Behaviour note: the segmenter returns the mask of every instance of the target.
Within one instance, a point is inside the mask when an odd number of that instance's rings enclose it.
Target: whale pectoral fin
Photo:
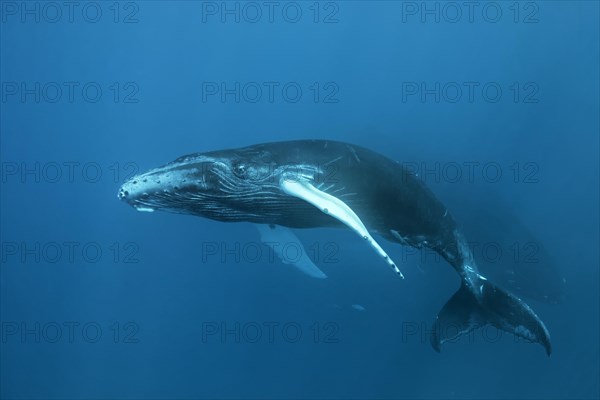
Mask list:
[[[261,236],[261,240],[265,245],[269,246],[284,264],[291,264],[305,274],[314,278],[323,279],[328,278],[312,261],[308,256],[306,251],[300,241],[291,230],[280,226],[258,224],[257,227]],[[289,254],[284,249],[289,249],[291,246],[296,250]]]
[[[287,194],[303,200],[311,204],[327,214],[343,223],[357,233],[389,264],[400,277],[404,278],[401,272],[396,265],[370,234],[361,220],[356,214],[348,205],[338,198],[322,191],[313,186],[310,182],[303,180],[289,179],[283,178],[280,184],[283,191]]]

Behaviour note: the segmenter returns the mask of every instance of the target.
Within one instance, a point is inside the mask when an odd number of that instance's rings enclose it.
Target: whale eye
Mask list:
[[[232,164],[232,172],[237,178],[246,180],[251,181],[260,181],[262,177],[263,172],[256,164],[250,163],[244,163],[239,161]]]
[[[245,165],[241,163],[237,163],[233,165],[233,172],[237,177],[241,178],[245,178],[247,174],[247,169]]]

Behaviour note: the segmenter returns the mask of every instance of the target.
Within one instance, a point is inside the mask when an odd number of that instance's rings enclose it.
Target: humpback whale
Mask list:
[[[401,278],[403,274],[373,235],[394,243],[419,248],[428,248],[438,253],[461,277],[461,286],[443,307],[435,318],[430,340],[435,350],[440,351],[443,344],[480,327],[491,325],[529,341],[541,344],[549,356],[551,352],[550,336],[544,324],[531,308],[519,298],[487,280],[479,271],[465,238],[449,211],[423,183],[400,163],[363,147],[341,142],[321,140],[300,140],[296,141],[266,143],[242,148],[191,154],[179,158],[170,163],[129,179],[119,189],[118,198],[140,211],[165,211],[199,216],[225,222],[247,222],[292,228],[338,227],[352,230]],[[307,269],[317,277],[321,274],[311,266]]]

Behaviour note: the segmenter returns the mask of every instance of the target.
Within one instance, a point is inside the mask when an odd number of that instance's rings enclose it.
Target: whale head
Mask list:
[[[259,221],[270,217],[268,210],[279,210],[284,206],[286,195],[281,191],[280,182],[282,175],[290,173],[291,167],[279,165],[268,153],[248,154],[241,149],[185,155],[163,166],[133,177],[126,181],[118,190],[118,198],[140,211],[150,212],[159,210],[200,216],[223,221]]]

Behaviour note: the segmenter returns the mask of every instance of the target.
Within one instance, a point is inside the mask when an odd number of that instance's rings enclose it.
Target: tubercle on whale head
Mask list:
[[[202,194],[209,194],[215,187],[211,172],[216,166],[215,160],[209,160],[198,157],[185,156],[178,159],[166,165],[135,176],[123,183],[118,192],[118,198],[140,211],[149,211],[170,207],[177,199],[181,200],[182,196],[192,196]]]

